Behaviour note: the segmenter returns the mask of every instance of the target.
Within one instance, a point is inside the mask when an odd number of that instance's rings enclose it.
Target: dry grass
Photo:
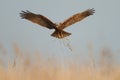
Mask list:
[[[53,57],[48,59],[47,61],[43,61],[42,57],[41,57],[39,52],[36,51],[34,54],[35,54],[34,58],[29,56],[26,56],[24,55],[25,53],[21,51],[19,47],[15,44],[13,46],[14,50],[14,54],[15,56],[14,61],[8,61],[8,64],[6,68],[5,64],[6,64],[2,58],[0,60],[0,80],[120,80],[120,66],[116,64],[114,64],[113,55],[112,51],[108,50],[110,49],[105,49],[105,48],[101,50],[100,55],[99,64],[97,63],[98,66],[95,65],[95,60],[92,53],[93,53],[90,46],[89,47],[91,51],[90,52],[91,58],[91,62],[90,64],[82,65],[77,65],[74,63],[68,62],[70,63],[66,63],[67,65],[68,66],[63,66],[61,63],[60,65],[58,60]],[[3,53],[6,52],[3,46],[0,46],[0,53]],[[92,63],[95,66],[91,66]],[[3,54],[0,54],[1,55]]]

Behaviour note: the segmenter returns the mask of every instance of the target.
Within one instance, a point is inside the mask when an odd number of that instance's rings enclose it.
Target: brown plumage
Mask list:
[[[93,15],[93,14],[95,10],[93,9],[89,9],[85,11],[84,12],[78,13],[72,16],[66,20],[62,23],[58,24],[56,24],[51,21],[46,17],[42,15],[38,14],[35,14],[29,11],[22,11],[22,13],[20,13],[20,16],[24,19],[26,19],[32,22],[42,26],[43,27],[45,27],[49,29],[55,29],[55,30],[51,35],[51,36],[61,39],[70,35],[72,34],[62,30],[69,26],[84,19],[85,18],[91,15]]]

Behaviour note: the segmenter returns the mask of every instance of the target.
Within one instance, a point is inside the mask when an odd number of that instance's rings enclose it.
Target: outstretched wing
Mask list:
[[[42,26],[50,29],[54,29],[56,26],[56,24],[55,24],[47,18],[42,15],[38,14],[35,14],[29,11],[22,11],[20,14],[20,16],[24,19],[26,19],[32,22]]]
[[[58,26],[59,29],[63,29],[77,22],[82,20],[87,17],[91,15],[93,15],[93,14],[95,10],[93,9],[89,9],[85,11],[74,15],[69,18],[62,23]]]

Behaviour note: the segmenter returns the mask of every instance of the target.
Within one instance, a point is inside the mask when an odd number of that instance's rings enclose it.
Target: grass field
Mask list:
[[[15,55],[14,59],[12,60],[4,60],[4,59],[0,57],[0,80],[120,80],[120,68],[119,64],[116,64],[112,57],[113,57],[112,52],[108,50],[104,49],[100,52],[100,55],[99,64],[94,63],[94,58],[91,57],[91,62],[89,63],[84,63],[82,66],[81,64],[79,65],[73,62],[74,63],[67,63],[66,62],[67,66],[64,66],[58,63],[59,61],[58,62],[55,58],[51,58],[44,62],[41,57],[42,57],[39,52],[37,52],[33,53],[37,56],[34,56],[34,59],[31,55],[31,57],[22,52],[17,45],[14,45],[13,47]],[[3,46],[0,46],[0,53],[1,55],[6,56],[8,52],[7,52]]]

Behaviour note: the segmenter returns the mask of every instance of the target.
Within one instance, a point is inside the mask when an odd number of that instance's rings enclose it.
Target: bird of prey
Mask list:
[[[51,36],[61,39],[70,35],[72,34],[70,33],[69,33],[63,30],[64,29],[67,27],[68,27],[73,24],[82,20],[87,17],[91,15],[93,15],[93,14],[95,11],[93,8],[92,9],[88,9],[80,13],[75,14],[70,17],[63,22],[58,24],[54,23],[51,21],[46,17],[40,14],[36,14],[31,12],[27,10],[25,11],[21,11],[20,15],[22,19],[26,19],[43,27],[45,27],[49,29],[55,29],[55,30],[51,35]]]

